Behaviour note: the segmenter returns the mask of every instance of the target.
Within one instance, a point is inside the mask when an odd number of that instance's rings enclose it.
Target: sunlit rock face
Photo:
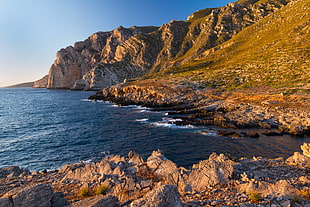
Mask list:
[[[149,73],[161,71],[172,66],[177,66],[185,63],[189,61],[207,55],[204,51],[217,46],[228,40],[245,28],[253,24],[286,4],[290,0],[282,1],[277,1],[262,3],[253,0],[251,1],[244,1],[245,4],[231,3],[224,7],[213,9],[207,9],[198,11],[191,15],[187,21],[172,21],[159,27],[133,27],[129,28],[119,27],[113,31],[105,32],[97,32],[84,41],[76,42],[74,46],[70,46],[57,52],[55,61],[52,65],[47,78],[39,80],[35,83],[35,87],[44,87],[52,89],[96,90],[122,82],[126,79],[134,78]]]

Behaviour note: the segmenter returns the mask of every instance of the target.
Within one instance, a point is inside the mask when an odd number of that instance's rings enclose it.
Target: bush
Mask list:
[[[306,188],[302,190],[301,189],[301,194],[305,199],[310,200],[310,188]]]
[[[255,202],[257,202],[261,200],[262,198],[262,193],[254,192],[252,192],[248,194],[248,196],[250,200],[250,201]]]
[[[84,187],[80,189],[78,195],[80,197],[85,198],[91,196],[91,194],[89,188]]]
[[[103,185],[100,185],[95,188],[95,194],[97,195],[101,195],[99,194],[105,195],[109,189],[107,186]]]

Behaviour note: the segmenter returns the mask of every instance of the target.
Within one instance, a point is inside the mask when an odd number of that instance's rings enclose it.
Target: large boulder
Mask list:
[[[148,157],[147,161],[147,165],[151,172],[161,180],[165,180],[166,184],[175,185],[179,187],[179,190],[183,191],[186,189],[186,185],[185,181],[187,178],[187,170],[182,168],[178,168],[176,164],[173,162],[169,160],[163,155],[162,151],[158,150],[159,151],[153,151],[153,152],[150,157]]]
[[[215,186],[216,184],[223,183],[227,183],[229,179],[233,174],[234,170],[234,166],[235,162],[234,162],[224,155],[223,154],[217,155],[216,153],[212,153],[214,154],[211,154],[208,160],[201,161],[199,164],[193,166],[193,169],[189,176],[187,180],[188,187],[189,187],[193,190],[201,191],[199,190],[205,190],[206,187],[211,186]]]
[[[132,207],[145,207],[143,206],[152,207],[182,207],[182,204],[180,199],[180,195],[176,186],[174,185],[161,185],[156,188],[148,193],[140,199],[133,201],[131,204]]]
[[[54,194],[53,190],[51,186],[47,184],[36,184],[38,185],[31,186],[24,188],[17,188],[10,191],[3,196],[5,198],[10,198],[11,202],[12,202],[14,207],[23,207],[27,206],[40,207],[48,207],[52,206],[51,203]]]
[[[118,207],[119,205],[117,204],[118,200],[117,197],[111,196],[106,196],[100,195],[100,196],[88,198],[85,199],[74,203],[70,206],[73,207]]]
[[[310,143],[303,143],[305,144],[301,145],[301,149],[302,149],[304,155],[310,158]]]
[[[30,171],[26,169],[21,169],[20,167],[16,166],[10,166],[12,167],[4,168],[0,168],[0,179],[8,178],[21,177],[25,176],[30,174]]]

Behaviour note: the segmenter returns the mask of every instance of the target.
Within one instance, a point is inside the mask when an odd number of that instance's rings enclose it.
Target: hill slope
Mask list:
[[[266,86],[270,87],[283,88],[300,89],[307,92],[310,88],[310,69],[309,65],[310,55],[310,5],[309,1],[299,0],[301,1],[294,1],[278,11],[266,17],[255,24],[245,29],[230,40],[219,46],[211,49],[204,52],[201,58],[197,59],[179,67],[172,67],[158,74],[153,75],[154,77],[160,75],[174,73],[176,78],[185,77],[191,77],[188,79],[194,83],[200,82],[201,87],[219,87],[223,89],[231,89]]]

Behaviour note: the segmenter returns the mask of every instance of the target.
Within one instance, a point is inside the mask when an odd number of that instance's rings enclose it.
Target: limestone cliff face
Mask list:
[[[33,87],[36,88],[46,88],[48,83],[48,80],[49,76],[47,75],[42,78],[34,82]]]
[[[96,90],[122,82],[126,79],[131,79],[149,73],[160,71],[172,66],[176,66],[187,62],[201,56],[206,55],[206,50],[221,44],[230,39],[244,28],[253,24],[279,8],[286,4],[290,0],[275,0],[268,2],[261,3],[257,0],[240,0],[242,4],[235,3],[231,3],[224,7],[213,9],[207,9],[199,11],[191,15],[187,21],[173,21],[163,25],[159,28],[153,27],[137,27],[125,28],[121,27],[109,32],[97,32],[84,41],[78,42],[73,46],[70,46],[57,52],[56,59],[50,69],[48,76],[47,81],[37,81],[34,87],[45,87],[53,89],[63,88],[79,90]]]

